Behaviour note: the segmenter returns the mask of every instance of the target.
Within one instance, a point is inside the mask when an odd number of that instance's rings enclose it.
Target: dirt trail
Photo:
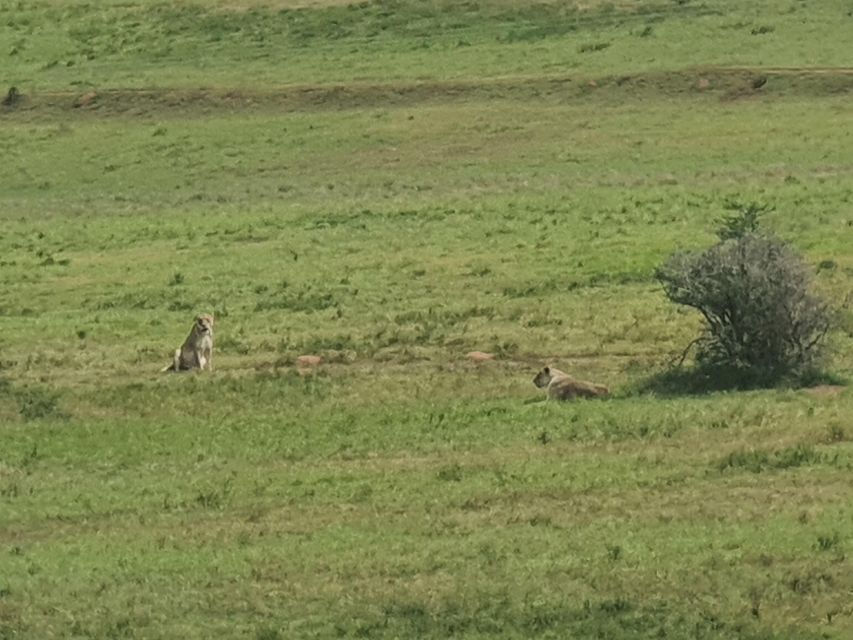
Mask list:
[[[90,89],[73,92],[66,91],[28,93],[22,88],[14,106],[0,107],[0,117],[18,113],[48,113],[53,112],[96,113],[102,116],[181,113],[188,111],[244,111],[259,110],[308,111],[322,109],[340,109],[413,106],[420,104],[491,100],[543,100],[557,103],[588,99],[636,100],[704,94],[717,99],[732,100],[757,96],[778,97],[789,95],[831,95],[853,93],[853,67],[830,68],[826,67],[804,68],[698,67],[674,71],[629,74],[591,78],[562,75],[527,77],[499,77],[471,80],[295,85],[257,89],[244,88],[187,89],[183,88],[145,89]]]

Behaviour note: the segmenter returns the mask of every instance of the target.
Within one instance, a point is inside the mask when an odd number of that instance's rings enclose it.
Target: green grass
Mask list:
[[[320,3],[307,9],[295,3],[244,2],[245,11],[209,8],[212,3],[135,2],[99,4],[97,9],[87,2],[8,2],[0,13],[5,27],[0,38],[0,50],[7,59],[9,81],[44,89],[84,87],[258,86],[297,83],[441,79],[508,76],[625,73],[678,69],[697,65],[849,67],[846,43],[850,19],[848,5],[841,0],[825,1],[818,10],[805,3],[764,0],[745,7],[736,0],[713,2],[645,2],[521,3],[498,0],[460,3],[445,0]]]
[[[603,3],[271,2],[266,3],[40,2],[0,5],[1,80],[23,96],[0,114],[0,638],[410,638],[848,638],[852,632],[850,548],[853,393],[842,386],[853,374],[853,156],[848,34],[851,18],[844,2]],[[653,278],[653,269],[675,249],[707,246],[731,201],[768,205],[765,224],[802,251],[839,316],[826,377],[838,386],[687,394],[663,372],[699,329],[699,318],[669,305]],[[202,310],[217,313],[216,372],[169,376],[158,374]],[[544,362],[612,386],[612,399],[564,404],[544,403],[531,378]],[[295,358],[310,352],[325,358],[318,371],[298,372]],[[493,352],[497,359],[477,366],[464,357],[471,349]],[[74,103],[93,88],[97,96],[82,107]]]

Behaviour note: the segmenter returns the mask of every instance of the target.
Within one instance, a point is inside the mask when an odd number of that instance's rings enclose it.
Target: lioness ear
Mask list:
[[[542,370],[547,374],[551,373],[550,372],[550,370],[548,366],[547,366]]]

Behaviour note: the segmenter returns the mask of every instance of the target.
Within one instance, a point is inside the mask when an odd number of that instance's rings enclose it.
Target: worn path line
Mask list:
[[[248,87],[127,89],[108,88],[74,92],[65,90],[28,93],[23,88],[13,106],[0,107],[0,117],[10,117],[17,113],[52,111],[94,112],[102,116],[129,113],[184,111],[195,109],[220,109],[234,112],[268,108],[289,111],[375,107],[409,106],[421,103],[464,101],[473,99],[506,100],[529,99],[583,99],[618,91],[639,98],[647,96],[705,94],[716,97],[721,93],[768,95],[799,93],[810,95],[835,94],[853,92],[853,67],[693,67],[687,69],[590,77],[563,75],[519,76],[500,76],[482,79],[436,80],[371,83],[362,82],[318,84],[299,84],[260,89]]]

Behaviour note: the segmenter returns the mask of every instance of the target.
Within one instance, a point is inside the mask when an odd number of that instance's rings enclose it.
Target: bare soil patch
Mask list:
[[[806,389],[806,392],[811,395],[818,398],[826,398],[838,396],[844,391],[845,387],[841,385],[820,385]]]

